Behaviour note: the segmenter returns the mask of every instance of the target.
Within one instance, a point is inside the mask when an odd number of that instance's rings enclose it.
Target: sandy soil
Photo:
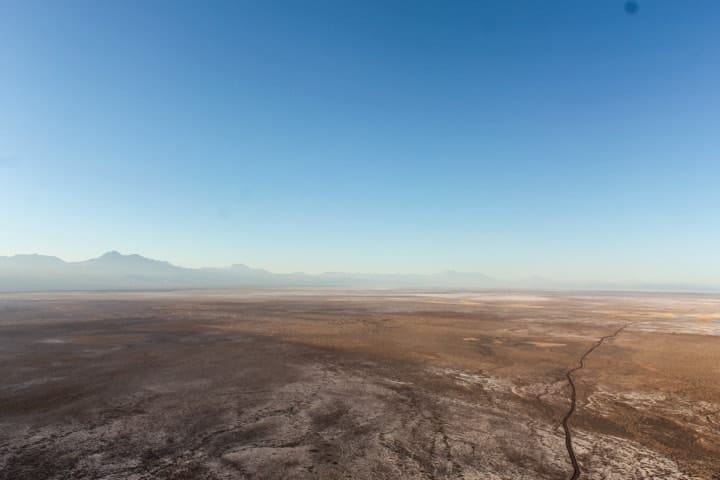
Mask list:
[[[570,408],[571,391],[566,375],[597,340],[625,327],[590,353],[572,375],[576,390],[576,408],[568,422],[582,479],[720,479],[720,322],[720,298],[706,295],[514,292],[424,292],[309,289],[79,294],[0,295],[0,479],[289,479],[569,479],[573,473],[562,423]]]

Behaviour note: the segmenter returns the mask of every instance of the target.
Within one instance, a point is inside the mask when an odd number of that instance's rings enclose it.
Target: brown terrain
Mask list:
[[[720,479],[720,297],[711,295],[514,292],[427,292],[306,289],[186,292],[0,295],[0,479],[472,479]]]

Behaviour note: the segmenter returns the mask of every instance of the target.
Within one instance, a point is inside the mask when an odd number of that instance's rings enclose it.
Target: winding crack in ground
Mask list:
[[[583,368],[585,359],[595,350],[608,339],[615,337],[626,328],[630,324],[626,324],[621,327],[611,334],[602,337],[598,340],[581,356],[577,367],[572,368],[566,373],[566,377],[571,390],[571,404],[569,409],[562,421],[562,425],[565,433],[565,442],[569,457],[573,467],[573,473],[570,480],[576,480],[580,477],[581,471],[572,443],[572,435],[569,426],[569,421],[576,409],[576,387],[572,375],[575,372]]]

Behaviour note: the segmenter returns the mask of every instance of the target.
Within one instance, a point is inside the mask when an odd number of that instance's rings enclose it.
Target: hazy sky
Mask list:
[[[720,283],[720,1],[640,1],[637,14],[626,13],[623,1],[317,1],[65,1],[1,0],[0,5],[0,255],[40,252],[75,260],[116,249],[193,266],[240,262],[277,271],[324,271],[429,272],[447,269],[479,271],[506,278],[540,275],[555,279]]]

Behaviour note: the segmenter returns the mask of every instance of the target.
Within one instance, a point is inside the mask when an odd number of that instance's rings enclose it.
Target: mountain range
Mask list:
[[[422,287],[467,287],[488,288],[498,285],[496,280],[483,274],[448,271],[430,275],[398,274],[364,274],[337,272],[317,274],[295,273],[274,273],[240,264],[236,264],[223,268],[187,268],[135,254],[125,255],[114,250],[95,258],[76,262],[67,262],[57,257],[35,254],[0,257],[0,291],[115,290],[167,289],[190,288],[217,288],[283,286],[311,286]]]
[[[556,282],[536,276],[522,280],[510,281],[494,278],[481,273],[449,271],[427,275],[415,274],[370,274],[331,272],[317,274],[297,273],[276,273],[240,264],[236,264],[221,268],[187,268],[135,254],[125,255],[115,251],[110,251],[100,256],[85,261],[67,262],[55,256],[31,254],[0,256],[0,292],[47,291],[136,290],[229,288],[246,287],[359,287],[404,288],[552,289],[672,291],[717,291],[719,289],[702,285],[645,283],[627,284],[600,282],[580,284],[571,284]]]

